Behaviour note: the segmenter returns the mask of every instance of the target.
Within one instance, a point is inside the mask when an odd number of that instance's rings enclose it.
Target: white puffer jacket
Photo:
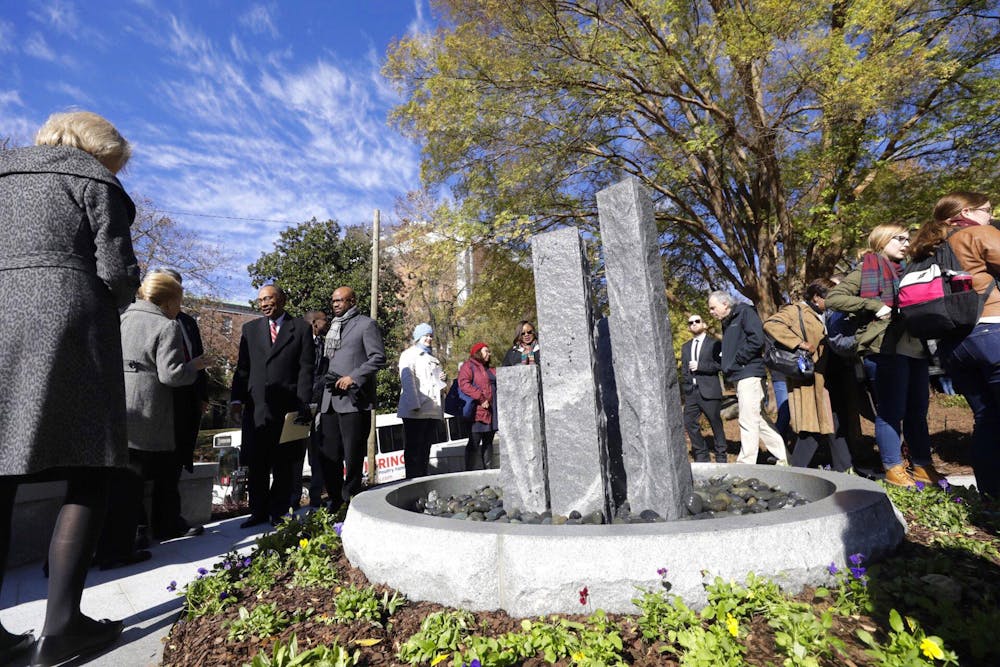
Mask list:
[[[443,419],[442,404],[442,391],[447,385],[441,380],[442,366],[434,356],[425,351],[418,345],[413,345],[402,352],[399,361],[399,372],[401,383],[401,393],[399,398],[397,415],[401,418],[424,419]]]

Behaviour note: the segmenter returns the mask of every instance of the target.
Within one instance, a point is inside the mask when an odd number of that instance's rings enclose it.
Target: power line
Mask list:
[[[305,220],[293,221],[256,218],[219,215],[198,213],[187,211],[175,211],[160,209],[153,209],[153,212],[176,215],[182,215],[207,218],[247,221],[255,221],[296,225],[306,221]]]

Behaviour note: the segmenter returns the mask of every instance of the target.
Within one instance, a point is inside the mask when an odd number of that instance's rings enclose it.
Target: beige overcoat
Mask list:
[[[823,374],[825,370],[828,352],[825,345],[825,326],[820,315],[803,302],[785,306],[763,323],[764,331],[779,343],[789,348],[796,348],[803,340],[799,317],[801,313],[806,335],[805,340],[816,348],[811,357],[816,367],[812,381],[803,383],[787,377],[791,429],[797,433],[803,432],[830,434],[835,432],[830,401]]]

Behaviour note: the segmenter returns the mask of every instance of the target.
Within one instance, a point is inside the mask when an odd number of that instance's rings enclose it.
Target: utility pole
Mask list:
[[[372,244],[370,318],[377,321],[378,297],[378,285],[380,246],[380,210],[375,208],[374,213],[372,233]],[[371,423],[367,451],[369,485],[375,485],[378,481],[378,472],[376,462],[376,408],[371,411]]]

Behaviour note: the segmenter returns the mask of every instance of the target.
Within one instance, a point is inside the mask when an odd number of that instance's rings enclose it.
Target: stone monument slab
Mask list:
[[[543,435],[539,369],[536,364],[497,368],[497,386],[498,426],[503,436],[504,449],[501,457],[500,472],[500,483],[504,493],[504,503],[506,507],[541,513],[548,509],[549,497],[545,465],[546,461]]]
[[[540,365],[545,404],[543,415],[551,510],[556,514],[569,514],[573,509],[585,514],[599,509],[609,517],[611,512],[602,457],[607,448],[603,412],[599,401],[596,377],[596,357],[592,334],[594,320],[590,290],[590,277],[582,240],[577,229],[565,228],[532,237],[532,250],[538,323],[545,342]]]
[[[669,520],[685,516],[684,498],[694,487],[684,434],[679,388],[665,293],[665,286],[651,199],[636,179],[630,178],[596,193],[605,262],[605,273],[610,310],[609,325],[613,346],[614,370],[618,392],[618,415],[622,440],[622,459],[626,477],[629,501],[633,509],[652,509]]]

